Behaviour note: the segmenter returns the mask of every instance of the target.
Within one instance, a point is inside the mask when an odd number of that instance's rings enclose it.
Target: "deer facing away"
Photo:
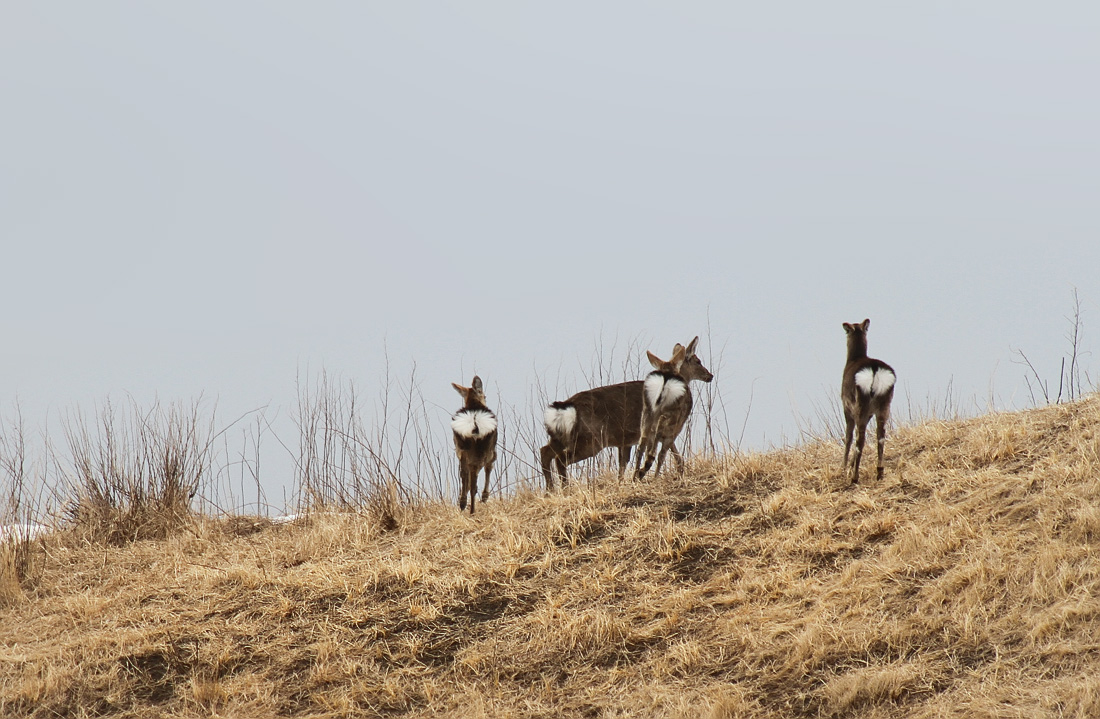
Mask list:
[[[852,443],[853,429],[857,430],[855,452],[851,465],[850,476],[853,484],[858,482],[860,462],[865,442],[866,428],[872,414],[876,419],[877,447],[877,478],[881,480],[884,472],[883,458],[885,439],[885,425],[889,418],[896,377],[894,370],[883,361],[867,357],[867,331],[871,320],[865,319],[861,324],[842,323],[847,336],[847,359],[842,376],[841,395],[845,426],[844,472],[849,475],[849,455]]]
[[[487,406],[482,381],[478,376],[474,376],[471,387],[464,387],[456,383],[451,384],[463,398],[465,405],[452,416],[451,424],[460,473],[460,491],[459,506],[461,511],[466,508],[468,494],[471,515],[475,510],[478,474],[483,468],[485,476],[482,501],[488,501],[490,476],[496,457],[497,429],[497,418]]]
[[[691,380],[712,381],[713,375],[694,354],[699,338],[695,337],[686,348],[676,343],[672,357],[667,363],[647,350],[647,356],[654,369],[644,380],[641,432],[635,463],[635,479],[641,479],[650,468],[656,455],[657,465],[654,474],[659,474],[667,452],[671,450],[678,465],[678,471],[683,472],[684,460],[674,443],[691,413],[693,400],[689,385]],[[659,442],[661,446],[659,455],[656,448]]]
[[[617,447],[619,457],[619,475],[621,479],[630,460],[631,448],[639,441],[643,394],[643,381],[631,381],[591,389],[577,393],[565,400],[552,403],[544,412],[544,425],[549,436],[549,442],[540,449],[540,458],[547,489],[553,489],[555,468],[564,486],[567,480],[566,466],[592,457],[607,447]]]

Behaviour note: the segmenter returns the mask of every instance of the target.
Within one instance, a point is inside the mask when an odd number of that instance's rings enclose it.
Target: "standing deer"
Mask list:
[[[644,380],[644,397],[641,421],[641,434],[635,464],[635,479],[642,479],[654,461],[658,442],[661,447],[654,476],[660,473],[666,453],[671,450],[682,473],[684,466],[684,460],[674,443],[691,413],[693,401],[689,386],[691,380],[711,381],[714,375],[702,365],[695,352],[699,338],[695,337],[686,348],[676,343],[672,357],[667,363],[647,350],[647,356],[654,369]],[[642,467],[643,454],[646,461]]]
[[[878,460],[877,465],[877,478],[881,480],[884,472],[883,457],[885,438],[885,425],[889,418],[891,402],[897,375],[890,366],[880,360],[867,357],[867,331],[871,320],[866,319],[860,324],[842,323],[847,336],[847,361],[843,371],[841,391],[842,404],[845,420],[844,471],[847,477],[853,429],[858,428],[855,453],[852,463],[851,480],[853,484],[858,483],[860,462],[865,442],[866,427],[873,414],[876,418]]]
[[[567,480],[566,466],[592,457],[607,447],[618,447],[620,480],[630,460],[630,449],[639,441],[642,407],[643,381],[631,381],[578,392],[565,400],[552,403],[544,412],[544,424],[550,441],[540,449],[540,457],[547,489],[553,489],[555,466],[563,486]]]
[[[490,476],[496,457],[497,429],[497,419],[485,403],[482,380],[478,376],[474,376],[471,387],[467,388],[455,383],[451,384],[464,400],[464,406],[453,415],[451,423],[460,472],[460,489],[459,508],[465,510],[468,495],[471,515],[475,510],[478,473],[484,468],[485,477],[482,501],[488,501]]]

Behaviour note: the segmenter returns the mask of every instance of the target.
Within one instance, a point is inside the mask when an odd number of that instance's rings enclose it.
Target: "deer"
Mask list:
[[[468,493],[471,516],[475,511],[478,474],[484,469],[484,486],[482,494],[482,502],[488,501],[491,470],[496,459],[497,429],[497,418],[486,404],[482,380],[475,375],[469,388],[452,382],[455,390],[463,397],[464,405],[452,416],[451,425],[460,473],[460,491],[459,504],[460,512],[466,509]]]
[[[619,466],[618,473],[621,480],[629,463],[631,448],[639,442],[643,395],[643,382],[639,380],[603,386],[579,392],[564,400],[551,403],[544,412],[544,425],[549,437],[548,443],[540,449],[540,458],[547,490],[553,490],[555,468],[563,486],[567,483],[567,466],[594,456],[605,448],[614,447],[618,449]]]
[[[890,415],[890,407],[896,382],[896,374],[892,367],[880,360],[867,357],[867,336],[870,320],[866,318],[861,324],[843,323],[847,338],[847,358],[842,377],[841,396],[845,425],[844,474],[849,476],[849,455],[852,443],[853,429],[857,429],[855,453],[851,465],[850,475],[852,484],[858,483],[860,463],[865,442],[866,428],[871,416],[876,417],[877,451],[877,479],[882,480],[884,472],[883,456],[885,441],[885,427]]]
[[[644,384],[640,439],[635,462],[635,479],[640,480],[647,473],[656,457],[657,463],[654,476],[659,475],[667,452],[671,450],[678,465],[678,472],[683,472],[685,464],[683,457],[674,445],[694,406],[689,384],[692,380],[699,380],[710,383],[714,376],[701,362],[694,352],[699,340],[697,335],[686,348],[678,343],[674,346],[672,358],[666,362],[647,350],[647,356],[654,370],[647,375]],[[661,446],[659,455],[656,448],[659,442]]]

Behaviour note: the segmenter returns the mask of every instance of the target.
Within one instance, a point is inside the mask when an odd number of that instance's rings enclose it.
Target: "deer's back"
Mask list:
[[[578,392],[563,402],[555,403],[555,407],[571,407],[575,409],[577,426],[573,433],[575,444],[573,448],[574,462],[593,456],[604,448],[637,444],[640,438],[643,381],[630,381]]]

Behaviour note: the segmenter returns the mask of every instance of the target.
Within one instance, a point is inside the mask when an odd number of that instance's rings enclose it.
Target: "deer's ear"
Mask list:
[[[656,369],[660,370],[664,364],[664,362],[650,351],[647,350],[647,357],[652,366]]]
[[[853,325],[846,322],[845,322],[841,324],[843,324],[844,331],[845,329],[846,334],[852,334],[850,333],[855,330]]]
[[[479,393],[483,393],[483,386],[482,381],[479,376],[475,375],[472,382],[472,388]]]
[[[699,337],[697,335],[689,344],[686,349],[686,356],[691,356],[695,354],[697,345],[699,341]]]
[[[452,387],[465,399],[468,392],[468,388],[462,386],[456,383],[452,383]]]
[[[863,331],[865,332],[869,329],[870,322],[869,318],[867,318],[860,325]]]
[[[679,372],[680,369],[687,355],[685,348],[677,344],[676,350],[669,362],[673,367],[673,372]]]

